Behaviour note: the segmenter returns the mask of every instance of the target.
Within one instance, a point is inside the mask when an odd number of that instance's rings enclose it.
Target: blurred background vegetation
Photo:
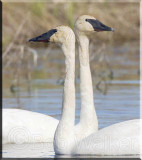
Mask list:
[[[56,46],[52,44],[46,44],[28,43],[28,39],[46,32],[50,29],[60,25],[68,25],[73,29],[76,18],[81,15],[86,14],[93,16],[105,24],[116,29],[114,33],[106,32],[92,34],[90,48],[90,61],[92,74],[95,87],[105,94],[108,87],[106,81],[114,79],[139,79],[139,59],[140,19],[139,15],[140,9],[140,3],[111,3],[106,2],[100,3],[94,2],[58,3],[52,2],[46,3],[42,2],[22,3],[9,3],[4,2],[3,5],[3,42],[3,89],[4,87],[3,94],[6,96],[19,91],[22,88],[27,89],[30,94],[33,79],[56,79],[56,83],[61,85],[63,84],[64,70],[64,58],[62,54],[59,53],[63,52]],[[79,73],[78,54],[76,54],[76,76],[78,81]],[[45,85],[49,88],[53,88],[55,84],[45,82]],[[128,74],[118,71],[123,70],[128,68]]]

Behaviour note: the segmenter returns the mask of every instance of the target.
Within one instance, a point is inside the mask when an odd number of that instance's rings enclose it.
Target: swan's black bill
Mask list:
[[[105,25],[98,20],[92,19],[86,19],[86,21],[90,23],[93,27],[95,31],[99,32],[100,31],[113,31],[114,33],[114,29]]]
[[[29,40],[29,42],[50,42],[50,38],[53,34],[57,32],[57,29],[52,29],[48,31],[49,32],[44,33],[41,35],[36,37]]]

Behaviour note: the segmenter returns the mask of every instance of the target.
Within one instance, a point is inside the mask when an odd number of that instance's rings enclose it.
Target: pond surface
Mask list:
[[[137,74],[138,64],[138,58],[134,55],[128,59],[127,54],[120,61],[120,54],[115,54],[115,56],[111,56],[110,58],[114,66],[113,70],[115,74],[115,78],[111,81],[106,81],[106,84],[109,86],[106,94],[104,94],[98,90],[94,87],[94,101],[99,123],[99,129],[106,127],[115,123],[133,119],[139,118],[139,112],[140,114],[139,105],[139,82]],[[3,100],[3,108],[16,108],[28,110],[37,112],[52,116],[55,118],[60,119],[61,115],[62,95],[63,86],[57,84],[57,79],[52,77],[47,79],[40,78],[36,78],[30,81],[32,88],[29,93],[23,88],[21,88],[17,99],[17,93],[7,93],[10,88],[5,88]],[[53,158],[55,155],[52,143],[41,143],[37,144],[9,144],[3,145],[3,157],[24,157],[45,158],[49,157]],[[80,109],[80,102],[79,81],[76,86],[76,123],[80,122],[79,121]],[[119,67],[115,68],[116,63],[119,65],[127,66],[124,68]],[[127,75],[126,77],[134,77],[132,78],[127,78],[123,79],[122,76]],[[129,68],[130,65],[135,66],[134,68]],[[127,64],[125,62],[127,58]],[[88,158],[84,156],[80,157]],[[135,76],[131,75],[135,74]]]

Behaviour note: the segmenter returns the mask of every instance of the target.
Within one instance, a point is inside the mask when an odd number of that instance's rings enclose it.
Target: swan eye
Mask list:
[[[86,19],[84,20],[88,22],[88,19]]]

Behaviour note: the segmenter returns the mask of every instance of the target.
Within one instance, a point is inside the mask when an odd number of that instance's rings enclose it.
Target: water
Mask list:
[[[139,112],[140,114],[139,105],[139,81],[137,76],[130,78],[132,75],[137,73],[136,69],[138,64],[136,63],[137,59],[131,58],[128,59],[128,54],[124,56],[123,61],[119,59],[119,54],[115,56],[115,62],[113,56],[110,57],[112,64],[116,64],[116,62],[127,67],[120,68],[122,67],[115,68],[114,66],[115,79],[111,81],[107,81],[108,86],[107,94],[104,94],[98,90],[94,86],[94,101],[99,123],[99,129],[106,127],[113,124],[127,120],[135,119],[139,118]],[[19,108],[37,112],[52,116],[55,118],[60,119],[61,115],[62,95],[63,85],[57,85],[57,79],[52,77],[47,79],[40,78],[36,78],[31,81],[32,88],[29,94],[24,88],[20,88],[20,91],[17,99],[17,93],[6,94],[9,89],[5,87],[5,92],[3,100],[3,108]],[[56,157],[54,151],[52,143],[40,143],[38,144],[9,144],[3,145],[3,157],[22,157],[26,158],[31,157],[35,158],[39,157],[45,158],[49,157],[51,158]],[[79,85],[77,82],[76,89],[76,124],[79,120],[80,110],[80,98]],[[128,66],[132,64],[135,65],[135,68],[129,68]],[[120,76],[127,75],[125,79]],[[126,62],[126,58],[128,63],[122,63],[124,61]],[[92,157],[98,157],[97,155]],[[79,156],[82,157],[87,157],[85,156]],[[64,157],[63,155],[59,157]]]
[[[139,81],[112,81],[109,87],[108,94],[104,95],[95,89],[94,100],[96,109],[98,117],[99,125],[99,129],[106,127],[115,123],[120,122],[127,120],[139,118]],[[22,109],[24,109],[38,112],[52,116],[58,119],[60,119],[61,115],[62,92],[62,88],[58,88],[60,89],[40,89],[36,90],[31,93],[31,96],[27,96],[27,92],[22,92],[20,96],[20,104],[22,107]],[[53,148],[53,144],[51,143],[46,143],[44,144],[24,144],[20,145],[8,144],[3,146],[3,157],[54,157],[55,155]],[[4,108],[18,108],[18,106],[17,102],[15,98],[4,98],[3,102],[4,106]],[[76,124],[79,120],[80,106],[80,96],[79,91],[76,96],[77,99],[76,104],[77,105],[76,112]]]

